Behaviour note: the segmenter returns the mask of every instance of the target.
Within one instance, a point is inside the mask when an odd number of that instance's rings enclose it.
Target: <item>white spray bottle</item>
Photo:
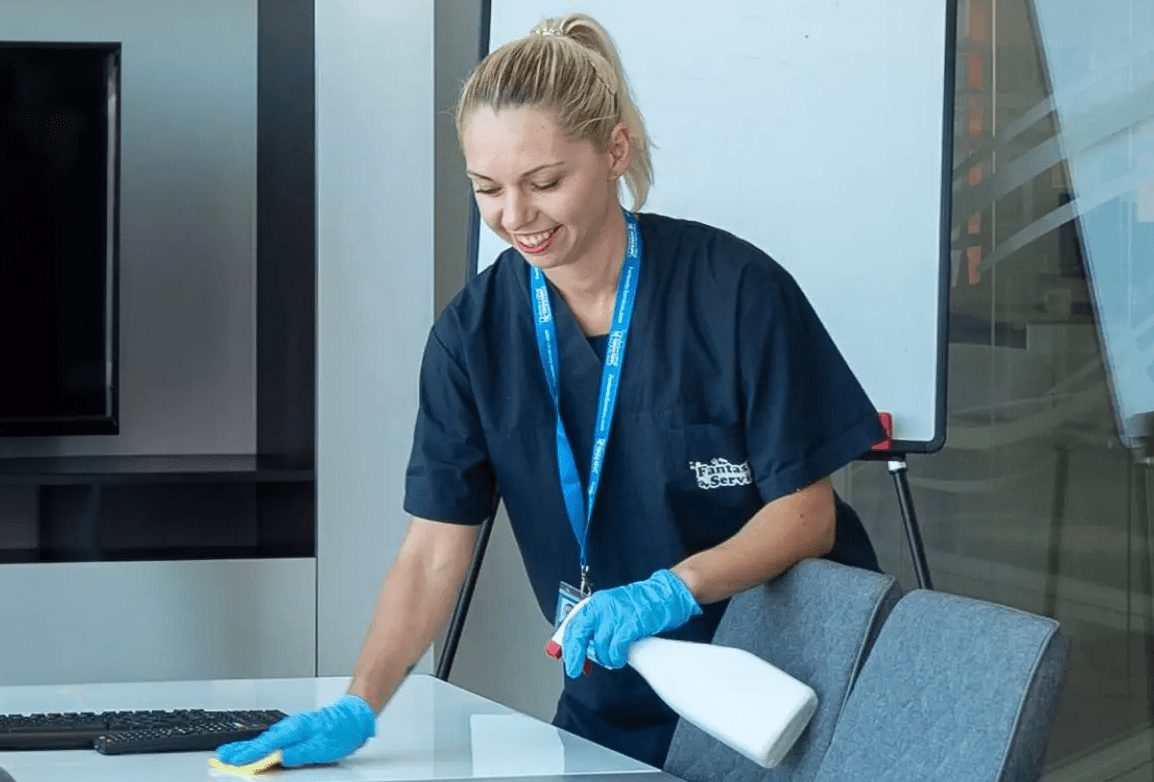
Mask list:
[[[709,735],[761,766],[769,769],[779,764],[807,726],[817,707],[817,695],[811,688],[764,660],[744,650],[717,645],[650,637],[635,642],[629,649],[628,662],[678,715]],[[569,621],[588,602],[588,597],[573,607],[546,645],[546,652],[555,659],[561,659],[564,633]],[[585,664],[585,673],[591,668],[588,659]]]

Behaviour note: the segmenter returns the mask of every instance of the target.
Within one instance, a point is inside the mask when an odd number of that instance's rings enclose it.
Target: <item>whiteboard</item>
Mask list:
[[[527,33],[542,18],[581,10],[599,21],[614,39],[653,145],[654,186],[642,211],[696,220],[733,232],[767,252],[797,279],[877,409],[894,416],[894,451],[924,453],[940,449],[945,439],[946,316],[949,273],[949,175],[952,165],[955,0],[808,0],[804,4],[782,0],[632,0],[586,0],[579,5],[551,0],[489,0],[486,52]],[[481,223],[476,241],[478,269],[489,265],[508,245]]]

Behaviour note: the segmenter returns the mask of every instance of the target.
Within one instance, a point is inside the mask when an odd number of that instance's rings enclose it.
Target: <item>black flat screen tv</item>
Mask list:
[[[118,280],[120,44],[41,43],[0,41],[0,345],[0,436],[112,434],[118,432]]]

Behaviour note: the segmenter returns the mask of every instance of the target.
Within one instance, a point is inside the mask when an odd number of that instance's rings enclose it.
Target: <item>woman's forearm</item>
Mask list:
[[[687,558],[670,569],[685,583],[700,605],[719,601],[771,579],[804,558],[825,556],[833,547],[835,530],[835,506],[831,482],[828,478],[770,502],[754,515],[735,535],[719,544]]]
[[[379,713],[427,649],[451,613],[471,560],[476,534],[476,527],[414,519],[396,562],[383,583],[375,612],[354,672],[349,692],[366,700],[375,712]]]

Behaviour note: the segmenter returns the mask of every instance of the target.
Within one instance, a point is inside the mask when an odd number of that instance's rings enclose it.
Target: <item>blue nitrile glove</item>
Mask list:
[[[284,718],[254,739],[224,744],[217,749],[217,758],[228,765],[245,765],[260,760],[278,749],[282,751],[282,765],[288,767],[335,762],[353,753],[375,735],[376,716],[367,702],[355,695],[345,695],[333,704],[313,711],[297,713]]]
[[[581,674],[587,654],[604,667],[614,669],[624,667],[628,661],[628,650],[635,641],[682,626],[692,617],[701,614],[702,610],[685,584],[669,570],[662,569],[654,573],[649,579],[594,593],[569,622],[561,642],[565,670],[569,677],[575,678]]]

